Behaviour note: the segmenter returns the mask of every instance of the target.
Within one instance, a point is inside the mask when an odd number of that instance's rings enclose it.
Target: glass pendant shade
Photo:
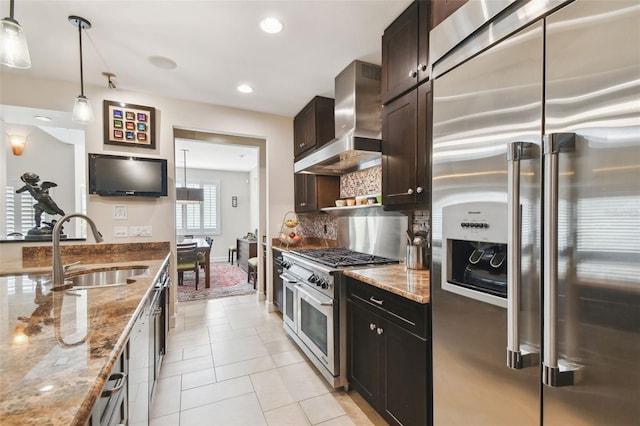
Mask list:
[[[31,62],[25,34],[18,22],[10,18],[4,18],[0,23],[0,63],[13,68],[26,69],[31,67]]]
[[[73,109],[72,118],[73,121],[81,124],[85,124],[89,123],[93,121],[93,114],[91,106],[89,101],[84,95],[80,95],[76,97]]]

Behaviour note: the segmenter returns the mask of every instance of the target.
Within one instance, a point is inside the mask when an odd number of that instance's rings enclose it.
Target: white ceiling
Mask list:
[[[186,161],[187,169],[203,169],[231,171],[249,172],[258,166],[258,147],[244,146],[233,143],[221,143],[198,141],[176,138],[175,141],[175,161],[176,167],[184,167],[185,161],[185,153],[181,150],[186,149]],[[179,175],[175,180],[180,181]]]
[[[385,28],[410,4],[412,0],[290,0],[286,1],[158,0],[15,0],[15,18],[26,31],[33,66],[27,70],[14,70],[3,67],[1,71],[74,82],[79,82],[78,31],[68,20],[68,15],[78,15],[90,21],[93,27],[83,32],[84,72],[85,85],[108,85],[102,72],[113,72],[121,89],[282,115],[293,116],[315,95],[333,97],[334,77],[352,61],[358,59],[379,64],[381,60],[381,36]],[[284,30],[274,36],[259,30],[259,21],[268,16],[274,16],[283,20]],[[170,70],[158,69],[147,60],[152,56],[164,56],[176,62],[177,68]],[[235,88],[242,83],[250,84],[255,89],[252,94],[240,94]],[[0,14],[9,16],[9,0],[0,0]],[[71,99],[79,93],[69,93]]]

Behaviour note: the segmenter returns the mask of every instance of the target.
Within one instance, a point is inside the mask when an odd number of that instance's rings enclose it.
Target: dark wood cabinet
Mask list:
[[[469,0],[431,0],[431,28],[434,28],[452,14]]]
[[[313,175],[302,173],[298,173],[294,175],[295,213],[312,212],[327,207],[335,206],[335,200],[340,198],[340,178],[337,176],[329,176]]]
[[[428,321],[429,305],[423,305],[349,278],[347,286],[348,295],[347,302],[347,361],[350,386],[361,394],[391,425],[432,425],[431,402],[431,366]]]
[[[385,106],[382,113],[382,186],[383,206],[392,208],[411,207],[428,204],[430,200],[431,158],[432,101],[431,82],[427,81],[415,89]]]
[[[283,272],[282,260],[283,260],[281,251],[276,249],[272,249],[273,257],[273,276],[272,274],[273,282],[273,302],[276,307],[278,311],[283,312],[283,281],[280,276]]]
[[[246,272],[248,269],[248,260],[253,257],[257,257],[257,242],[254,240],[249,240],[241,238],[238,238],[236,247],[237,253],[237,265]]]
[[[382,84],[381,91],[383,104],[385,104],[429,78],[429,37],[431,8],[430,1],[414,1],[384,32],[382,38]]]
[[[335,132],[334,109],[335,102],[334,99],[319,96],[315,96],[294,118],[294,157],[297,159],[310,150],[321,146],[334,139]]]

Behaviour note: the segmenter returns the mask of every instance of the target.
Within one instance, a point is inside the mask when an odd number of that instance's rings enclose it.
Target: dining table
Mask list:
[[[205,238],[185,238],[184,240],[179,242],[178,245],[182,244],[197,243],[197,251],[202,252],[205,256],[205,288],[210,288],[210,258],[211,246],[207,242]]]

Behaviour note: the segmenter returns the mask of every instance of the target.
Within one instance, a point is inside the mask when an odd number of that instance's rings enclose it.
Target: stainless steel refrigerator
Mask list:
[[[640,421],[640,1],[499,1],[487,2],[470,2],[431,33],[433,68],[433,205],[432,210],[433,408],[435,425],[639,425]],[[473,21],[479,16],[492,17],[490,23]]]

